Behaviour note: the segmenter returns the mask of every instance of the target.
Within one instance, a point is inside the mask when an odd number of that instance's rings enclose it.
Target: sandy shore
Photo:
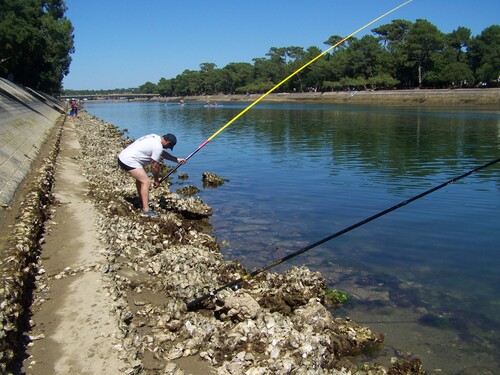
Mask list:
[[[62,134],[53,190],[54,202],[51,207],[50,218],[45,224],[45,231],[41,252],[41,261],[38,269],[36,298],[32,306],[31,343],[27,349],[28,358],[24,363],[25,374],[122,374],[129,366],[117,349],[122,335],[110,308],[112,301],[109,297],[108,284],[99,268],[105,261],[95,228],[96,211],[92,203],[88,198],[88,186],[83,169],[77,160],[81,151],[74,123],[67,120]]]

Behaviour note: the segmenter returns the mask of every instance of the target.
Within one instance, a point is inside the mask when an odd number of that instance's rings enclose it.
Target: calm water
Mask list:
[[[192,184],[201,189],[199,196],[215,210],[210,222],[219,241],[224,241],[222,251],[228,259],[236,259],[251,271],[423,192],[480,165],[500,157],[500,109],[469,108],[292,104],[264,104],[257,105],[215,138],[178,171],[189,174],[187,182],[174,178],[172,189]],[[303,254],[274,270],[282,272],[294,265],[304,265],[322,272],[331,287],[347,291],[353,298],[336,315],[349,315],[362,324],[386,335],[385,345],[379,354],[381,362],[388,363],[391,357],[411,355],[420,357],[429,373],[500,373],[500,167],[498,163]],[[145,134],[173,132],[179,140],[173,155],[187,156],[250,103],[232,103],[206,109],[202,103],[184,105],[153,103],[87,103],[86,110],[99,118],[111,122],[134,138]],[[204,171],[214,172],[229,181],[217,189],[203,189],[201,178]]]

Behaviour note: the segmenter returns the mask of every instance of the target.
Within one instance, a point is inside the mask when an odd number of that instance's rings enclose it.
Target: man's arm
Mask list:
[[[182,158],[178,158],[173,156],[172,155],[165,151],[162,152],[162,157],[168,160],[173,162],[182,164],[186,163],[186,159]]]

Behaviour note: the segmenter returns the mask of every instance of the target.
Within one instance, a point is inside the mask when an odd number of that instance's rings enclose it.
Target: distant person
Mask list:
[[[187,160],[183,158],[176,158],[163,149],[166,148],[172,150],[177,141],[175,135],[169,133],[162,136],[154,134],[146,135],[138,139],[120,152],[118,156],[118,165],[136,179],[136,184],[137,190],[142,206],[142,215],[155,218],[159,215],[149,208],[149,192],[151,185],[151,179],[147,174],[145,168],[148,164],[152,163],[152,171],[155,188],[159,187],[159,179],[161,170],[160,158],[164,158],[177,163],[184,164]]]
[[[73,122],[76,116],[77,118],[78,116],[78,107],[75,99],[74,98],[71,102],[70,109],[71,107],[70,115],[72,119]]]

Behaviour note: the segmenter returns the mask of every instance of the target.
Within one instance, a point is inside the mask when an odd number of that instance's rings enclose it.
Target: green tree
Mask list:
[[[348,48],[343,49],[338,49],[330,59],[330,71],[331,75],[328,79],[334,81],[347,76],[352,75],[352,70],[350,66],[351,54]]]
[[[268,69],[266,73],[269,74],[270,81],[274,83],[278,82],[285,77],[286,72],[287,58],[287,49],[284,47],[276,48],[278,47],[271,47],[268,53],[266,54],[269,58],[264,66]]]
[[[238,87],[244,86],[250,83],[253,78],[254,71],[254,67],[249,63],[230,63],[222,69],[222,76],[224,81],[225,87],[225,93],[230,94],[235,92]]]
[[[254,78],[256,82],[278,82],[278,78],[280,77],[281,64],[279,64],[269,59],[261,58],[254,58],[253,60],[254,64],[255,78]]]
[[[379,39],[383,41],[384,45],[388,50],[393,51],[398,49],[401,45],[405,44],[407,36],[413,24],[410,21],[398,19],[392,21],[392,23],[383,25],[377,28],[372,29],[372,32],[378,35]]]
[[[322,89],[322,83],[330,78],[331,75],[330,64],[331,55],[326,55],[315,61],[317,62],[308,66],[306,76],[305,74],[305,79],[307,87],[317,88]],[[323,52],[316,46],[312,46],[307,49],[307,53],[305,58],[308,62]]]
[[[445,69],[443,69],[441,76],[442,81],[444,81],[447,86],[456,87],[464,87],[470,86],[474,83],[475,79],[473,73],[467,64],[462,62],[453,62],[452,64],[447,64]]]
[[[346,89],[361,89],[366,87],[368,83],[366,79],[362,77],[357,77],[353,78],[349,77],[345,77],[340,80],[340,86]]]
[[[366,78],[373,77],[378,74],[384,72],[385,65],[383,64],[386,59],[387,54],[388,54],[380,44],[378,39],[371,35],[367,35],[360,39],[355,39],[350,45],[348,52],[349,57],[348,62],[350,72],[349,76],[351,77],[362,76]]]
[[[61,90],[63,77],[68,74],[71,61],[70,54],[74,52],[73,29],[71,23],[64,15],[67,9],[63,0],[1,0],[0,5],[0,75],[5,77],[12,76],[15,81],[24,85],[49,93],[57,93]]]
[[[459,27],[447,35],[448,41],[448,45],[456,51],[456,62],[466,62],[464,57],[466,53],[471,40],[471,30],[467,28],[463,27]]]
[[[283,79],[302,67],[309,60],[308,55],[302,47],[293,46],[285,48],[285,52],[287,59],[287,67],[285,73],[283,77],[280,77]],[[287,82],[287,86],[288,90],[294,90],[298,89],[300,92],[304,92],[304,85],[303,78],[309,73],[307,68],[301,71],[296,74]]]
[[[349,45],[349,40],[344,41],[344,37],[343,37],[339,35],[332,35],[323,43],[330,46],[333,46],[337,44],[340,43],[340,44],[332,50],[332,54],[333,53],[338,49],[344,49],[348,47]],[[344,42],[339,43],[341,42],[342,41]]]
[[[175,87],[174,91],[175,95],[187,95],[185,96],[194,95],[201,95],[202,82],[200,72],[191,70],[186,70],[175,78]]]
[[[139,87],[139,92],[142,94],[146,94],[157,93],[157,85],[149,81],[144,84],[140,86]]]
[[[442,51],[431,54],[432,65],[432,69],[428,70],[424,73],[424,79],[427,84],[431,84],[434,87],[465,87],[473,85],[475,80],[474,75],[472,71],[466,62],[467,48],[470,42],[470,30],[463,27],[459,27],[451,33],[446,36],[445,40],[446,44]]]
[[[470,65],[475,74],[477,79],[485,84],[489,85],[498,86],[500,77],[500,25],[494,25],[487,28],[479,35],[471,40],[469,51],[469,57]]]
[[[214,94],[218,93],[223,85],[223,79],[220,72],[217,68],[216,64],[212,63],[201,63],[200,68],[201,90],[205,94]]]
[[[373,88],[374,89],[386,89],[395,88],[400,83],[398,79],[393,78],[390,74],[386,73],[381,73],[367,79],[367,84]]]
[[[172,80],[168,80],[164,78],[161,78],[157,84],[157,89],[158,93],[162,96],[172,96],[174,92],[173,89]]]
[[[407,52],[408,58],[407,65],[415,70],[418,80],[418,87],[423,87],[423,73],[425,69],[432,69],[432,55],[443,50],[444,46],[444,34],[438,30],[436,26],[425,20],[418,19],[408,32],[405,48]]]
[[[407,64],[408,59],[408,55],[405,47],[408,35],[413,25],[413,23],[407,20],[397,19],[388,24],[372,29],[372,31],[378,38],[388,53],[385,65],[387,71],[390,72],[391,76],[396,77],[401,82],[403,86],[411,87],[412,73]]]

